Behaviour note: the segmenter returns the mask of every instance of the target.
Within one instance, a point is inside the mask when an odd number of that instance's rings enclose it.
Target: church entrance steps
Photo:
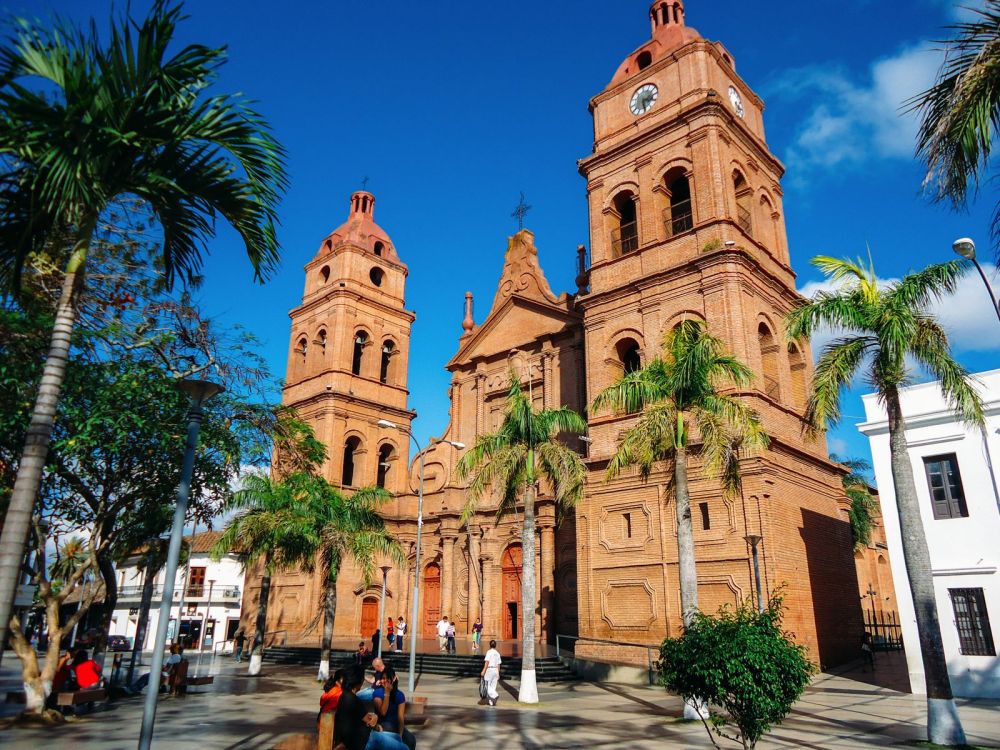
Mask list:
[[[416,657],[416,668],[418,673],[474,678],[480,674],[483,662],[482,655],[467,655],[436,653],[418,653]],[[263,659],[265,663],[319,667],[320,649],[313,647],[273,647],[266,650]],[[536,679],[540,682],[552,682],[579,679],[559,658],[552,656],[536,657]],[[394,668],[398,675],[405,675],[409,667],[409,654],[403,653],[383,653],[382,659]],[[521,658],[505,658],[501,668],[502,679],[518,679],[521,667]],[[331,671],[341,666],[354,664],[354,651],[334,650],[331,654]]]

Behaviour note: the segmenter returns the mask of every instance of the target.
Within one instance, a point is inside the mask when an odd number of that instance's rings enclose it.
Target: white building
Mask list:
[[[243,568],[235,555],[226,555],[217,563],[210,558],[209,552],[219,537],[219,532],[207,532],[185,537],[185,546],[190,550],[187,565],[179,567],[168,631],[168,643],[177,638],[178,614],[180,609],[180,636],[184,637],[189,649],[198,649],[200,645],[207,651],[217,648],[222,641],[231,639],[239,625],[244,577]],[[136,635],[140,603],[145,579],[140,567],[143,561],[141,552],[129,558],[118,566],[118,599],[110,634],[127,636],[132,641]],[[159,604],[163,590],[164,573],[162,569],[155,577],[153,603],[143,649],[151,648],[159,620]]]
[[[1000,369],[977,374],[986,408],[986,433],[964,427],[948,408],[936,381],[901,390],[901,404],[906,423],[906,436],[929,548],[944,645],[953,691],[957,696],[1000,698],[1000,661],[997,657],[995,629],[1000,621],[1000,495],[996,470],[1000,455]],[[912,692],[926,692],[912,600],[902,550],[899,520],[891,472],[887,416],[876,394],[863,396],[867,421],[857,427],[869,438],[887,538]]]

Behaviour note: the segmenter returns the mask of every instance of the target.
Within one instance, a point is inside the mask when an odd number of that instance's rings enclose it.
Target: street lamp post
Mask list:
[[[387,584],[387,576],[392,567],[389,566],[381,566],[381,570],[383,574],[381,598],[380,603],[380,611],[379,618],[380,624],[377,630],[379,637],[377,655],[380,659],[382,655],[383,643],[387,631],[383,630],[385,621],[385,604]]]
[[[203,617],[199,641],[199,649],[198,658],[196,666],[196,675],[200,677],[200,666],[205,643],[210,613],[214,583],[214,579],[210,579],[209,582],[208,596]],[[213,631],[213,643],[211,644],[214,649],[214,628]],[[211,658],[209,669],[211,670]]]
[[[969,238],[960,238],[953,243],[952,248],[956,254],[972,262],[976,268],[984,283],[990,296],[992,307],[1000,320],[1000,304],[985,272],[978,260],[977,261],[975,242]]]
[[[147,750],[151,747],[167,631],[171,603],[180,553],[200,426],[204,415],[203,406],[210,398],[224,390],[223,386],[207,381],[190,379],[179,382],[179,388],[189,396],[191,403],[188,415],[188,427],[185,451],[170,537],[162,595],[150,670],[151,680],[146,690],[138,750]]]
[[[408,693],[412,696],[415,686],[415,677],[417,642],[417,634],[419,619],[420,575],[421,544],[423,520],[423,502],[425,469],[424,456],[424,451],[415,437],[409,429],[398,425],[388,420],[382,419],[377,422],[380,427],[399,430],[405,432],[415,444],[418,450],[419,468],[417,523],[416,548],[415,552],[413,600],[411,607],[409,668],[408,683]],[[446,443],[460,450],[466,448],[463,443],[455,441],[436,441]]]
[[[745,541],[751,546],[752,556],[758,611],[764,613],[764,607],[757,547],[762,540],[762,536],[753,534],[744,536]]]

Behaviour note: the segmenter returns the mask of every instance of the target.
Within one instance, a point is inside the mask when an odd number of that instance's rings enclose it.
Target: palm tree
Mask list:
[[[856,550],[862,548],[870,544],[872,531],[875,525],[875,517],[878,513],[878,502],[871,492],[868,479],[865,474],[871,471],[871,465],[863,459],[842,459],[831,453],[830,459],[840,464],[848,470],[842,477],[842,485],[850,503],[848,515]]]
[[[392,496],[384,488],[372,487],[359,489],[348,498],[339,490],[320,478],[316,478],[317,490],[312,496],[309,511],[318,543],[317,554],[311,558],[317,560],[324,584],[323,607],[318,616],[323,616],[323,629],[321,645],[321,659],[318,680],[326,680],[329,675],[329,665],[337,603],[337,583],[342,563],[350,557],[359,568],[366,584],[372,581],[378,560],[388,558],[401,567],[405,562],[405,557],[399,544],[387,530],[377,508]]]
[[[558,440],[559,433],[583,434],[586,430],[586,421],[570,408],[535,410],[517,375],[511,371],[511,383],[502,424],[495,432],[480,436],[475,445],[460,459],[456,469],[459,479],[468,480],[468,499],[461,518],[464,523],[474,514],[482,497],[491,493],[498,498],[497,517],[517,511],[518,500],[523,498],[522,551],[522,666],[518,700],[525,703],[538,703],[535,670],[535,630],[534,613],[537,607],[535,584],[535,506],[538,482],[543,480],[551,487],[556,503],[563,507],[573,507],[582,498],[586,470],[580,455]]]
[[[57,557],[50,566],[49,571],[50,579],[62,583],[69,580],[73,574],[88,558],[87,541],[80,536],[73,536],[59,547]]]
[[[981,7],[969,7],[974,18],[951,26],[958,35],[944,44],[945,58],[934,85],[908,102],[910,109],[920,112],[921,123],[918,135],[917,151],[927,164],[925,183],[939,200],[947,200],[957,207],[965,207],[971,183],[974,193],[989,169],[992,144],[1000,121],[1000,0],[985,0]],[[993,238],[1000,238],[1000,201],[993,209]]]
[[[105,45],[94,24],[84,32],[63,23],[50,30],[20,20],[12,40],[0,48],[0,292],[18,289],[20,276],[31,255],[52,247],[66,248],[62,256],[52,259],[66,269],[49,349],[0,539],[0,644],[5,640],[30,520],[39,489],[84,282],[88,250],[110,204],[124,196],[137,196],[146,206],[164,233],[159,258],[166,283],[194,278],[220,216],[241,236],[257,280],[263,280],[277,263],[276,206],[286,183],[283,151],[260,116],[242,98],[205,94],[224,58],[224,50],[191,44],[175,52],[170,49],[181,10],[159,0],[141,23],[125,16],[113,22]]]
[[[591,406],[594,414],[607,410],[629,414],[642,412],[636,424],[625,433],[607,467],[606,475],[609,480],[631,466],[637,466],[641,477],[646,481],[657,464],[663,464],[672,475],[676,506],[680,589],[684,626],[690,625],[698,609],[697,578],[690,505],[688,462],[694,430],[700,439],[699,451],[705,475],[720,479],[726,492],[736,492],[740,485],[739,453],[766,447],[768,438],[757,413],[740,400],[719,391],[726,386],[744,387],[753,381],[751,369],[726,352],[723,342],[710,334],[699,321],[684,320],[667,334],[662,344],[662,355],[623,377],[598,395]]]
[[[821,256],[813,261],[835,286],[833,291],[819,293],[789,314],[786,322],[789,338],[810,337],[817,329],[829,327],[844,333],[825,347],[816,367],[807,410],[807,420],[817,431],[839,421],[841,389],[848,386],[860,371],[875,388],[887,411],[892,475],[900,523],[903,551],[915,613],[925,675],[928,704],[928,739],[932,744],[965,745],[964,733],[954,702],[943,648],[929,555],[906,438],[899,391],[911,380],[910,357],[940,380],[942,393],[961,421],[983,429],[983,403],[967,371],[953,359],[944,329],[926,312],[929,304],[954,291],[967,265],[960,261],[937,264],[880,287],[873,265]]]
[[[241,489],[235,491],[225,506],[226,511],[239,511],[227,524],[212,551],[213,558],[217,560],[227,553],[237,553],[246,568],[259,564],[262,569],[261,586],[254,639],[252,643],[249,674],[259,674],[266,631],[269,592],[272,574],[281,569],[311,566],[320,543],[310,509],[316,502],[317,489],[316,478],[309,473],[295,473],[281,479],[255,474],[245,476]]]

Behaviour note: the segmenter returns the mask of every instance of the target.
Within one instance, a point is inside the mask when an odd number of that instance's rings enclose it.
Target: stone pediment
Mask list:
[[[579,325],[580,315],[571,309],[569,299],[564,300],[562,304],[544,303],[515,294],[506,298],[499,307],[492,311],[483,325],[461,341],[459,350],[446,367],[450,370],[455,366],[469,361],[475,358],[509,354],[512,349],[527,347],[530,343],[564,331],[570,326]]]
[[[550,287],[539,264],[537,250],[534,243],[534,235],[530,230],[522,229],[508,239],[508,245],[505,256],[505,263],[491,309],[491,316],[509,298],[516,295],[521,297],[551,304],[557,303],[557,299]]]

